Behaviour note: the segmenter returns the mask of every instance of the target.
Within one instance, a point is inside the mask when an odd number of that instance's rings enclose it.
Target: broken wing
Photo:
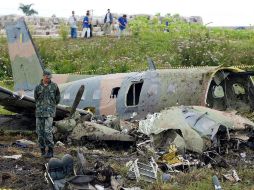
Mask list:
[[[0,105],[1,105],[6,109],[13,112],[23,114],[34,114],[35,108],[35,102],[34,98],[26,95],[22,95],[22,93],[17,93],[9,90],[2,87],[0,87]],[[66,117],[70,112],[68,108],[68,107],[61,105],[57,105],[56,110],[56,118],[59,119]]]

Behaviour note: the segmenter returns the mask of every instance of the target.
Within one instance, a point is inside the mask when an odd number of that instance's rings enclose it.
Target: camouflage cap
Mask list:
[[[48,76],[48,78],[52,78],[52,74],[50,70],[46,69],[44,69],[43,74],[43,76]]]

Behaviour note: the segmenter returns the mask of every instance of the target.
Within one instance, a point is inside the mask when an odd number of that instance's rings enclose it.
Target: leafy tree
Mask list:
[[[21,9],[22,11],[26,16],[30,16],[36,14],[37,14],[39,13],[30,7],[34,4],[30,4],[26,5],[21,3],[19,7],[20,11]]]

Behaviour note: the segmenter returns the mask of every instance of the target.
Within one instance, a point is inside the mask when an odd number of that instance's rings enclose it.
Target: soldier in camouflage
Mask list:
[[[58,87],[57,84],[51,81],[52,76],[50,71],[45,69],[43,73],[43,79],[42,79],[40,84],[36,86],[34,93],[34,96],[36,104],[36,132],[38,136],[38,142],[41,149],[41,155],[44,157],[48,158],[53,157],[53,150],[54,144],[52,131],[53,129],[52,123],[53,125],[53,117],[55,117],[56,107],[60,100],[60,92]],[[46,154],[45,149],[47,147],[48,147],[48,151]]]

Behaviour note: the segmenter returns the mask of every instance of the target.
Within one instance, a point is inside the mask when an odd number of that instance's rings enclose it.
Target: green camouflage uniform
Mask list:
[[[34,92],[34,96],[36,104],[36,132],[38,136],[38,141],[40,148],[45,148],[46,146],[50,147],[54,146],[52,130],[53,130],[53,117],[55,117],[56,109],[56,105],[59,103],[60,99],[60,92],[58,87],[56,83],[51,82],[46,86],[45,87],[43,83],[41,80],[41,84],[37,85]]]

